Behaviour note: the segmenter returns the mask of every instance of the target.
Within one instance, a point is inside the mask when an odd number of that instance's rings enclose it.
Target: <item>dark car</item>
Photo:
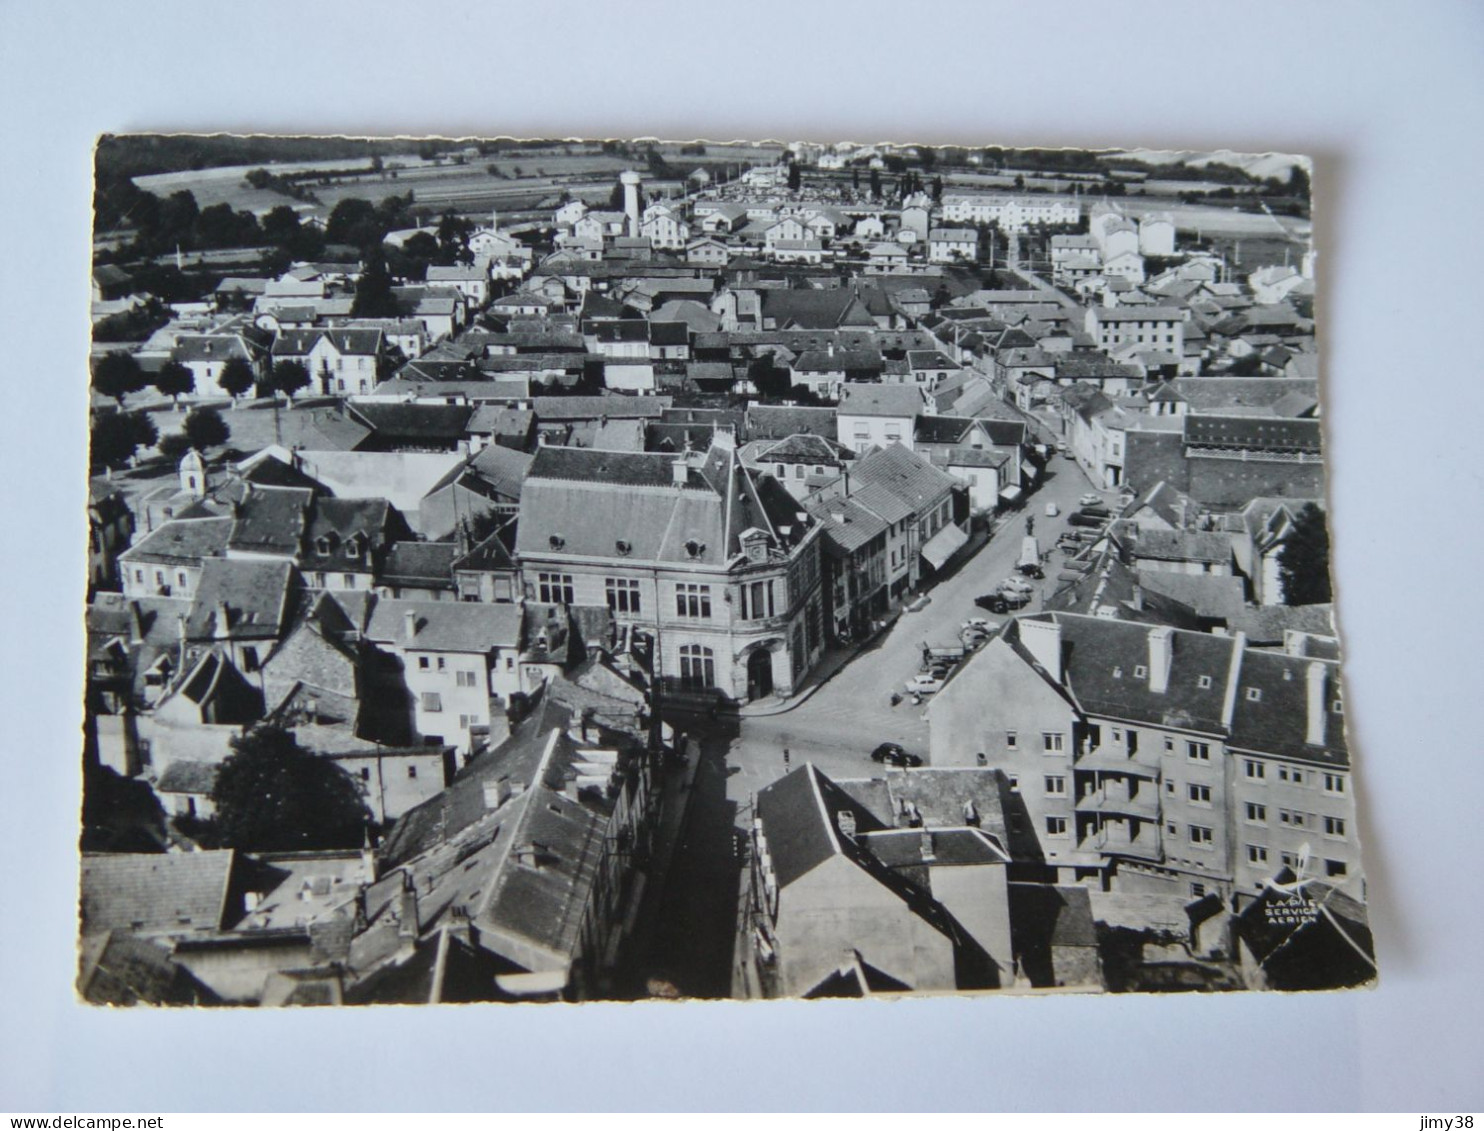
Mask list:
[[[1090,506],[1084,506],[1080,508],[1078,513],[1096,518],[1103,519],[1111,517],[1112,513],[1108,507],[1101,505],[1094,505]]]
[[[1003,615],[1010,611],[1011,606],[1003,594],[997,592],[981,595],[975,599],[975,605],[996,614]]]
[[[871,753],[872,760],[894,766],[903,767],[918,767],[922,765],[922,760],[920,756],[908,752],[898,744],[888,742],[878,745]]]
[[[1068,521],[1070,525],[1082,527],[1100,527],[1104,525],[1104,520],[1092,515],[1086,514],[1079,511],[1069,516]]]

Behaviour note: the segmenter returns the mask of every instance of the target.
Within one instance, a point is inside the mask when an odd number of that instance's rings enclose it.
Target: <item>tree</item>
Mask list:
[[[309,371],[303,363],[293,359],[284,359],[277,363],[271,371],[269,387],[275,394],[280,392],[285,393],[291,408],[294,394],[309,386],[311,382]]]
[[[875,169],[871,169],[869,175],[869,189],[873,197],[880,198],[882,188],[879,170]]]
[[[290,732],[276,727],[264,727],[231,740],[233,752],[220,764],[211,796],[217,812],[205,837],[218,845],[249,851],[305,851],[356,848],[364,843],[372,817],[364,802],[359,785],[334,762],[303,749]]]
[[[852,167],[852,188],[859,191],[860,183],[859,167]]]
[[[192,448],[192,444],[183,431],[164,435],[157,444],[157,449],[161,457],[172,463],[178,463]]]
[[[235,399],[245,394],[252,389],[256,382],[256,375],[251,365],[245,358],[233,357],[226,362],[218,378],[218,386]]]
[[[943,182],[941,176],[935,175],[932,180],[931,185],[931,195],[934,202],[937,203],[941,201],[943,190]]]
[[[197,451],[203,451],[207,448],[226,444],[230,438],[230,429],[220,413],[215,408],[203,407],[195,409],[186,416],[182,424],[183,432],[192,448]]]
[[[609,202],[609,210],[620,212],[624,211],[625,196],[624,187],[621,182],[615,182],[610,192]]]
[[[134,456],[139,449],[155,446],[159,438],[157,429],[147,415],[140,413],[100,413],[94,417],[90,431],[91,460],[94,467],[108,469],[122,465]]]
[[[1330,574],[1330,542],[1325,513],[1315,503],[1307,503],[1295,518],[1292,529],[1278,556],[1279,574],[1284,604],[1301,605],[1328,603],[1332,598]]]
[[[787,186],[790,191],[798,191],[801,186],[801,171],[796,161],[790,161],[788,165],[787,180]]]
[[[140,391],[148,386],[148,380],[135,356],[124,350],[114,350],[105,354],[93,367],[93,387],[103,395],[113,397],[121,408],[126,394]]]
[[[155,389],[162,395],[170,396],[178,408],[180,396],[195,391],[195,378],[190,368],[179,362],[172,360],[164,364],[156,375],[153,384]]]
[[[396,317],[401,312],[392,288],[392,281],[385,257],[378,246],[371,251],[357,283],[350,314],[354,317],[371,318]]]

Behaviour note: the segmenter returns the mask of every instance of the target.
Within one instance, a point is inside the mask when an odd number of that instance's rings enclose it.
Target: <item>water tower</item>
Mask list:
[[[628,235],[635,238],[640,234],[641,216],[639,188],[641,183],[640,175],[631,169],[620,173],[620,181],[623,187],[624,209],[628,223]]]

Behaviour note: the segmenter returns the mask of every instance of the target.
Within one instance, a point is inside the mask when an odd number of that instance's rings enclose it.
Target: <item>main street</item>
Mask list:
[[[728,753],[727,797],[738,805],[740,814],[753,793],[784,773],[783,750],[788,749],[790,769],[809,760],[830,776],[860,777],[881,769],[868,755],[879,742],[894,741],[928,761],[929,736],[923,710],[905,696],[894,708],[889,701],[920,668],[923,644],[957,644],[962,623],[971,616],[983,616],[998,624],[1005,619],[975,607],[974,600],[1014,573],[1029,517],[1042,552],[1050,550],[1045,577],[1025,611],[1036,611],[1054,590],[1063,555],[1053,549],[1081,495],[1093,490],[1080,468],[1069,458],[1052,456],[1041,486],[1029,497],[1022,513],[1010,518],[986,544],[928,591],[930,602],[917,612],[904,612],[889,629],[804,701],[782,714],[744,717]],[[1058,517],[1045,515],[1048,501],[1057,504]]]

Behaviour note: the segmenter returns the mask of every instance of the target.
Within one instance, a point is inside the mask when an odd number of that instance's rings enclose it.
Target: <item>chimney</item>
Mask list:
[[[963,810],[964,821],[965,825],[977,827],[982,822],[974,800],[970,799],[964,803]]]
[[[410,643],[414,641],[417,634],[417,616],[414,611],[409,610],[404,613],[404,634],[406,642]]]
[[[1309,663],[1307,671],[1307,683],[1306,744],[1323,747],[1326,740],[1326,665],[1322,661],[1314,660]]]
[[[673,485],[682,487],[687,485],[689,480],[689,469],[687,461],[682,457],[672,461]]]
[[[1049,619],[1023,618],[1017,622],[1021,643],[1056,682],[1061,683],[1064,679],[1062,660],[1062,636],[1059,622]]]
[[[1173,629],[1167,626],[1158,626],[1150,629],[1148,636],[1148,649],[1149,685],[1150,691],[1156,694],[1164,694],[1168,689],[1173,649]]]
[[[1136,580],[1132,586],[1131,608],[1135,611],[1142,611],[1144,606],[1143,603],[1143,592],[1142,587]]]
[[[924,827],[920,835],[920,853],[923,863],[932,863],[936,861],[933,833]]]
[[[215,617],[214,638],[220,640],[229,639],[231,634],[230,627],[229,610],[225,601],[219,601],[216,606]]]
[[[130,601],[129,606],[129,634],[128,643],[132,646],[138,646],[144,644],[144,634],[140,607],[137,601]]]

